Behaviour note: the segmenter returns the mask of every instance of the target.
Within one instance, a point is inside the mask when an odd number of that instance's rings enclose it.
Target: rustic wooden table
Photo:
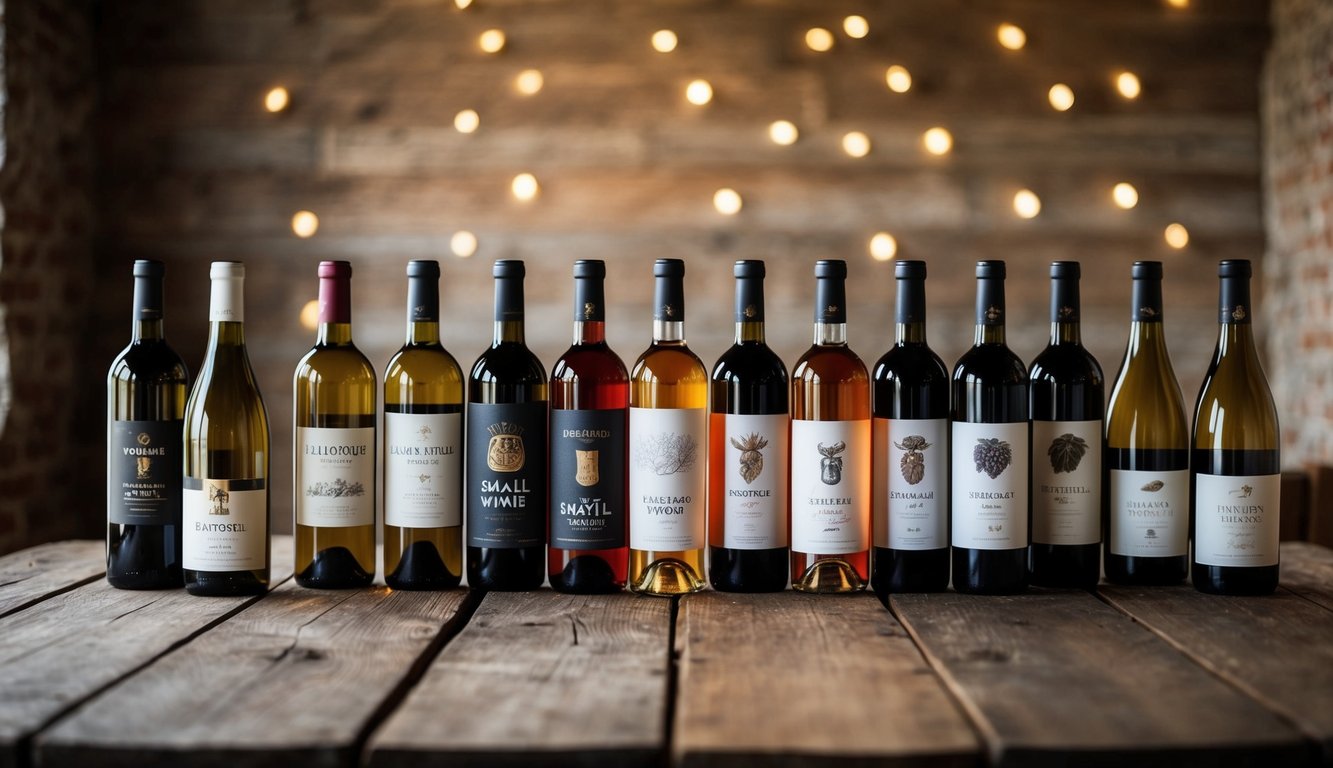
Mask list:
[[[1283,545],[1282,589],[1272,598],[1211,598],[1186,587],[1147,589],[1104,587],[1098,593],[1045,591],[1001,599],[947,594],[894,596],[887,611],[873,596],[735,595],[708,592],[675,601],[627,595],[580,597],[552,593],[395,592],[384,588],[330,592],[300,589],[282,569],[264,598],[207,599],[176,592],[127,592],[110,589],[101,578],[102,543],[79,541],[46,545],[0,558],[0,766],[280,765],[675,764],[690,766],[847,764],[1016,765],[1284,765],[1333,763],[1333,551],[1306,544]],[[290,539],[275,541],[274,562],[290,564]]]

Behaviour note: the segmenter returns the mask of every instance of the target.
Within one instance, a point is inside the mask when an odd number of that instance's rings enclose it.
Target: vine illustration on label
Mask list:
[[[487,465],[492,471],[510,473],[520,471],[525,463],[525,452],[522,436],[523,428],[519,425],[503,421],[487,427],[487,430],[491,436],[487,448]]]
[[[697,442],[692,435],[664,432],[646,436],[639,441],[636,462],[641,467],[661,477],[687,471],[692,468],[697,460],[698,450]]]
[[[365,492],[364,485],[360,482],[349,483],[340,477],[333,482],[316,482],[307,487],[306,496],[338,498],[362,496]]]
[[[909,435],[900,442],[894,442],[895,447],[905,452],[900,461],[900,470],[907,483],[911,485],[919,484],[925,476],[925,470],[924,451],[932,446],[922,435]]]
[[[741,452],[739,459],[741,476],[745,481],[747,485],[752,484],[762,473],[764,462],[762,451],[768,444],[768,440],[754,432],[746,435],[739,441],[735,438],[730,438],[730,443]]]
[[[1053,440],[1047,451],[1053,471],[1057,473],[1071,473],[1075,471],[1084,456],[1088,451],[1088,444],[1084,439],[1071,433],[1065,433]]]
[[[973,450],[973,459],[978,473],[983,473],[993,480],[1003,473],[1010,465],[1012,461],[1012,449],[1008,442],[995,438],[978,438]]]
[[[214,504],[208,513],[211,515],[230,516],[230,509],[227,505],[230,500],[230,495],[228,491],[210,483],[209,485],[208,500]]]
[[[821,468],[820,479],[825,485],[836,485],[842,481],[843,457],[837,456],[846,449],[846,442],[840,441],[828,446],[823,443],[818,443],[817,450],[823,457],[820,464]]]

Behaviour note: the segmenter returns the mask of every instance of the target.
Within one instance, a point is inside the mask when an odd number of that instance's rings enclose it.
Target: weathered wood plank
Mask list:
[[[37,604],[21,612],[0,619],[0,768],[27,765],[26,743],[33,734],[95,694],[148,665],[255,602],[260,598],[204,598],[191,596],[184,591],[130,591],[114,589],[100,580]],[[290,577],[293,550],[290,537],[275,538],[272,553],[274,582]],[[130,711],[136,711],[143,702],[136,702]]]
[[[980,728],[994,764],[1001,766],[1061,765],[1076,754],[1080,764],[1201,765],[1299,764],[1309,758],[1308,748],[1300,734],[1255,700],[1240,693],[1087,592],[1040,592],[1015,597],[985,597],[947,594],[892,596],[891,606]]]
[[[255,605],[101,696],[36,739],[36,755],[41,762],[86,766],[177,765],[188,751],[190,765],[227,766],[354,765],[363,735],[413,681],[432,652],[451,635],[467,592],[406,592],[379,587],[363,590],[321,591],[302,589],[290,581]]]
[[[1286,589],[1333,611],[1333,551],[1324,546],[1299,542],[1286,542],[1281,545],[1280,583]]]
[[[970,725],[902,628],[872,595],[860,595],[842,599],[797,594],[745,595],[706,593],[683,598],[676,642],[680,666],[672,752],[675,763],[690,768],[757,765],[810,766],[847,763],[857,765],[973,765],[981,758],[980,745]]]
[[[12,614],[44,599],[97,579],[105,573],[104,543],[96,540],[75,540],[44,544],[0,557],[0,617]]]
[[[508,765],[657,765],[664,752],[669,654],[670,601],[628,595],[573,596],[543,591],[528,593],[489,593],[466,628],[439,656],[403,704],[371,738],[368,760],[372,766],[503,764]]]

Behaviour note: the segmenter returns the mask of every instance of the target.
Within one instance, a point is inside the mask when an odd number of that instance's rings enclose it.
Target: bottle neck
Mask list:
[[[506,277],[495,278],[495,316],[493,341],[495,345],[506,343],[525,344],[524,299],[522,278]]]
[[[163,310],[163,283],[161,277],[136,277],[134,283],[133,310],[134,317],[131,334],[132,341],[156,341],[164,338]]]
[[[765,315],[763,279],[758,277],[741,277],[736,279],[735,308],[735,344],[749,343],[765,344]]]
[[[814,323],[814,344],[824,346],[847,345],[847,324],[845,279],[830,277],[821,277],[816,280]]]
[[[824,346],[847,346],[847,323],[830,323],[816,321],[814,325],[814,336],[813,341],[815,345]]]
[[[606,341],[604,283],[602,277],[575,277],[573,328],[573,341],[574,345],[587,344],[600,344]]]
[[[1245,277],[1225,277],[1220,280],[1219,297],[1219,328],[1218,355],[1238,354],[1242,356],[1253,356],[1257,355],[1252,329],[1252,307],[1250,301],[1250,280]]]
[[[765,326],[763,321],[745,321],[735,323],[735,335],[734,340],[736,344],[762,344],[766,343],[765,334]]]
[[[439,322],[439,295],[437,279],[425,277],[409,277],[407,311],[407,344],[412,345],[429,345],[438,344],[440,339]]]
[[[575,321],[573,325],[573,344],[578,345],[601,344],[606,342],[605,321]]]
[[[319,285],[319,321],[316,344],[320,346],[339,346],[351,344],[350,287],[350,277],[321,277]]]
[[[1050,344],[1055,345],[1068,344],[1077,345],[1081,343],[1081,313],[1079,287],[1077,279],[1069,278],[1053,278],[1051,298],[1051,329]]]
[[[926,341],[925,321],[926,315],[924,280],[917,278],[899,278],[895,309],[895,343],[900,346],[905,345],[924,345]]]
[[[976,309],[976,325],[974,337],[974,345],[1005,344],[1005,304],[1004,281],[1000,278],[979,278]]]
[[[681,344],[685,342],[684,328],[685,310],[683,279],[677,276],[660,276],[655,279],[654,305],[653,342]]]
[[[244,349],[245,344],[243,322],[214,320],[210,322],[209,338],[207,346],[207,356],[215,356],[220,353],[225,353],[229,350]]]
[[[212,278],[209,314],[210,325],[208,345],[208,356],[214,356],[220,351],[231,349],[244,349],[243,313],[243,281],[238,278]]]
[[[654,319],[653,326],[653,344],[666,343],[683,344],[685,340],[683,321],[671,321]]]

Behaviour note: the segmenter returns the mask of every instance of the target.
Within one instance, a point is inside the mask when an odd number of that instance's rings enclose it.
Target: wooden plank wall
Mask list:
[[[710,364],[730,340],[730,263],[739,257],[768,260],[769,340],[791,365],[808,343],[812,261],[825,256],[850,260],[852,347],[872,363],[891,342],[892,267],[870,260],[866,242],[880,229],[896,235],[901,255],[930,262],[931,342],[950,363],[971,343],[974,260],[999,257],[1010,261],[1011,343],[1028,360],[1047,335],[1045,263],[1074,257],[1084,263],[1085,339],[1112,378],[1125,346],[1129,263],[1142,257],[1166,260],[1169,337],[1186,398],[1192,401],[1213,343],[1216,259],[1259,257],[1262,252],[1256,83],[1267,36],[1265,2],[1195,0],[1181,11],[1162,1],[915,0],[886,5],[853,0],[654,0],[650,2],[478,0],[464,11],[444,0],[134,1],[103,3],[100,12],[101,285],[87,350],[93,369],[108,362],[127,337],[131,258],[158,257],[168,261],[168,334],[194,369],[206,340],[207,262],[238,258],[248,263],[248,340],[273,423],[276,525],[289,525],[290,375],[314,335],[297,318],[316,290],[315,263],[328,257],[353,260],[356,340],[379,370],[402,338],[405,260],[436,257],[444,263],[445,343],[467,367],[490,338],[490,260],[502,257],[528,260],[529,339],[548,366],[568,342],[570,262],[582,257],[609,261],[610,341],[630,361],[647,345],[653,258],[687,258],[688,335]],[[82,404],[88,467],[100,466],[102,394],[92,386]],[[943,159],[922,152],[919,135],[934,124],[952,131],[956,149]],[[538,176],[543,193],[528,205],[511,198],[509,180],[525,170]],[[1010,198],[1022,186],[1038,192],[1044,208],[1034,221],[1014,216]],[[1132,103],[1115,95],[1111,78],[1121,68],[1139,73],[1144,94]],[[1016,53],[996,44],[995,27],[1005,20],[1025,28],[1029,45]],[[713,82],[715,101],[703,109],[686,103],[682,90],[696,76]],[[711,195],[722,186],[740,191],[745,208],[733,218],[715,212]],[[802,133],[794,147],[775,146],[765,132],[775,119],[791,119]],[[518,95],[512,78],[525,67],[541,69],[546,85],[535,97]],[[1111,204],[1110,187],[1122,179],[1139,187],[1139,207],[1123,212]],[[301,208],[320,215],[320,231],[308,241],[293,236],[289,220]],[[1045,92],[1057,81],[1074,87],[1077,104],[1065,114],[1049,108]],[[884,86],[884,69],[894,62],[909,67],[915,84],[900,96]],[[449,240],[457,229],[476,232],[481,246],[470,260],[451,256]],[[853,129],[871,137],[870,156],[854,160],[840,150],[841,136]],[[1165,246],[1161,230],[1174,220],[1189,227],[1191,245],[1181,253]],[[476,37],[487,28],[504,29],[509,43],[498,56],[480,53]],[[802,40],[813,25],[836,31],[833,51],[814,54]],[[276,116],[263,110],[263,95],[276,84],[291,90],[291,107]],[[648,36],[659,27],[677,31],[680,47],[671,55],[653,52]],[[478,110],[482,127],[468,136],[452,129],[453,115],[464,107]],[[852,12],[867,17],[871,34],[859,41],[842,34],[841,19]]]

